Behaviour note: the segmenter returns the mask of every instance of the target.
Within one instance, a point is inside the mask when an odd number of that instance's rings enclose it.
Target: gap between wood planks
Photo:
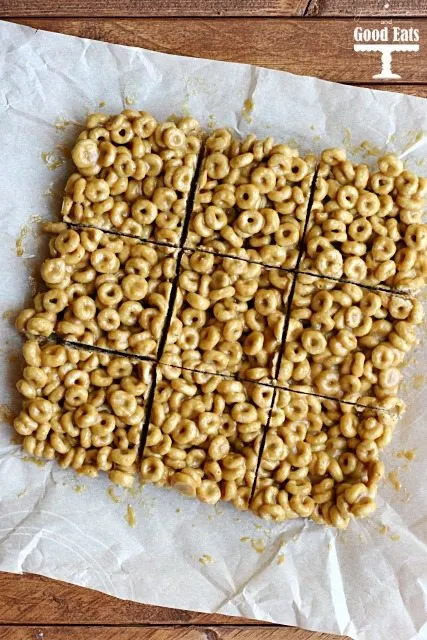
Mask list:
[[[345,640],[339,636],[308,631],[292,627],[277,627],[261,625],[255,625],[251,627],[242,627],[238,625],[226,626],[187,626],[178,625],[152,627],[124,626],[116,627],[109,625],[99,627],[91,625],[83,626],[74,625],[60,626],[27,626],[16,625],[0,627],[0,640],[107,640],[160,640],[213,640]]]
[[[325,18],[254,18],[248,19],[226,18],[161,18],[117,19],[99,18],[95,19],[79,18],[25,18],[18,22],[37,28],[126,45],[130,45],[169,53],[253,64],[321,78],[338,82],[377,85],[383,87],[380,81],[374,83],[373,76],[381,71],[380,53],[359,53],[354,51],[354,20],[350,18],[339,19]],[[398,23],[402,26],[417,26],[420,34],[420,51],[408,53],[393,53],[393,71],[398,72],[405,84],[427,84],[427,68],[423,61],[423,47],[427,47],[427,17],[414,20],[403,19]],[[378,20],[364,20],[362,25],[373,28],[378,27]]]
[[[105,17],[145,17],[150,16],[163,17],[202,16],[219,17],[236,16],[243,17],[266,16],[272,17],[313,16],[385,17],[420,16],[425,15],[425,0],[265,0],[261,3],[256,0],[164,0],[160,3],[149,0],[98,0],[95,9],[85,0],[68,0],[65,6],[49,0],[15,0],[13,4],[6,0],[0,0],[0,15],[12,17],[36,16],[57,17],[93,17],[94,14]]]

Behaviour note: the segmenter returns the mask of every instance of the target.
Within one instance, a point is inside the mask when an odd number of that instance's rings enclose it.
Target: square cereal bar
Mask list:
[[[146,402],[152,379],[152,363],[131,360],[113,355],[72,348],[63,345],[27,340],[23,348],[25,363],[22,378],[17,384],[17,389],[24,398],[21,410],[14,422],[15,429],[23,438],[23,448],[29,454],[50,459],[56,457],[63,468],[70,467],[79,472],[94,477],[100,470],[107,472],[112,481],[127,487],[132,486],[137,468],[136,462],[145,418]]]
[[[373,290],[353,284],[298,273],[290,312],[289,321],[278,378],[278,384],[289,388],[366,405],[392,409],[400,404],[397,398],[401,375],[401,368],[405,355],[416,342],[416,327],[423,321],[423,309],[421,303],[416,299],[379,290]]]
[[[273,389],[253,383],[234,380],[207,373],[189,371],[170,366],[159,365],[157,369],[157,383],[151,413],[148,433],[141,465],[141,476],[143,481],[172,486],[188,496],[195,497],[212,505],[221,500],[229,501],[241,509],[247,509],[255,474],[260,444],[273,399]]]
[[[318,173],[307,233],[304,242],[304,257],[300,270],[371,286],[383,286],[396,290],[417,291],[425,285],[427,274],[427,225],[422,222],[423,212],[427,190],[427,180],[403,169],[403,162],[391,154],[378,159],[378,171],[371,172],[366,164],[355,164],[346,159],[345,151],[341,149],[324,150]]]
[[[180,266],[177,293],[164,351],[161,361],[192,369],[200,369],[214,373],[235,374],[245,379],[255,381],[267,381],[273,379],[283,333],[288,299],[294,274],[233,258],[216,256],[209,252],[185,251]]]
[[[62,223],[53,226],[54,234],[50,241],[50,257],[42,263],[41,274],[47,289],[35,295],[34,308],[24,310],[17,318],[17,327],[28,334],[47,336],[53,333],[69,341],[155,358],[167,312],[173,279],[175,275],[177,250],[107,233],[97,229],[62,229]]]
[[[66,184],[62,212],[65,221],[119,232],[143,239],[169,243],[176,246],[180,244],[188,196],[194,175],[201,146],[201,135],[198,123],[192,118],[182,118],[177,123],[169,122],[158,123],[149,113],[127,109],[120,114],[112,117],[104,114],[93,114],[88,117],[86,128],[80,135],[72,151],[72,157],[76,170],[69,178]]]
[[[241,257],[275,267],[294,268],[297,264],[301,241],[305,224],[310,191],[316,160],[315,156],[300,157],[297,150],[283,144],[275,144],[271,137],[259,142],[252,134],[243,141],[235,140],[225,128],[212,133],[206,140],[205,153],[198,182],[186,246],[193,248],[205,248],[216,253]]]
[[[261,459],[251,509],[261,517],[278,521],[301,517],[308,518],[346,529],[351,516],[364,517],[374,512],[377,485],[384,472],[384,465],[379,459],[379,451],[390,442],[397,418],[387,412],[347,405],[334,401],[288,391],[278,390]]]

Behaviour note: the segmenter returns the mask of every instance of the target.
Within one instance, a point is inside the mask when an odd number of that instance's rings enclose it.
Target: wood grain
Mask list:
[[[426,16],[427,9],[425,0],[311,0],[306,10],[306,16],[347,16],[358,17],[365,16],[369,17],[376,16],[386,17],[415,16]]]
[[[113,623],[120,625],[142,624],[146,625],[163,624],[236,624],[236,617],[200,613],[162,607],[151,606],[118,599],[96,591],[34,575],[26,574],[19,576],[7,573],[0,573],[0,625],[23,624],[43,625],[52,624],[105,625]],[[239,624],[243,625],[256,623],[254,621],[239,617]]]
[[[371,76],[379,70],[378,54],[354,54],[353,47],[354,16],[358,25],[378,27],[378,19],[369,21],[365,17],[413,16],[413,20],[399,20],[399,25],[415,26],[421,30],[421,49],[427,46],[427,12],[426,0],[263,0],[135,0],[68,0],[67,4],[48,0],[0,0],[0,17],[14,19],[38,28],[174,53],[250,63],[345,82],[427,97],[427,73],[424,53],[419,56],[403,54],[393,56],[393,68],[403,76],[397,84],[374,83]],[[95,591],[28,574],[20,576],[0,573],[0,640],[339,640],[337,636],[260,623],[252,620],[163,608],[119,600]]]
[[[59,3],[53,0],[16,0],[12,3],[8,0],[0,0],[0,16],[36,16],[63,17],[122,16],[146,17],[187,16],[282,16],[304,15],[310,0],[265,0],[261,3],[257,0],[163,0],[159,2],[151,0],[98,0],[95,8],[85,0],[69,0],[65,3]]]
[[[49,627],[41,626],[27,627],[17,626],[15,627],[0,627],[0,640],[331,640],[339,640],[338,636],[326,634],[320,634],[289,627],[272,628],[263,626],[255,626],[251,628],[242,628],[238,626],[206,627],[169,627],[146,628],[126,626],[122,627],[110,627],[78,626]]]
[[[355,23],[353,19],[287,19],[253,18],[244,22],[235,18],[221,19],[156,18],[148,19],[97,19],[51,18],[47,19],[25,18],[21,22],[39,29],[44,29],[116,43],[130,45],[182,55],[206,57],[222,60],[251,63],[262,66],[315,76],[334,81],[360,83],[373,83],[373,75],[380,71],[380,55],[376,53],[355,53],[353,49],[353,34]],[[423,62],[422,43],[420,53],[393,53],[393,70],[399,73],[405,83],[427,83],[427,67]],[[420,28],[420,40],[427,48],[427,19],[418,18],[410,23]],[[365,20],[362,25],[369,27],[379,26],[376,20]]]

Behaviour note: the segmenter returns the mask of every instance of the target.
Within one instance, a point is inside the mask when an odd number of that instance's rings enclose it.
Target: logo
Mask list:
[[[402,53],[415,53],[419,51],[419,29],[411,27],[407,28],[403,28],[398,26],[386,26],[379,28],[365,28],[361,26],[357,26],[354,30],[354,52],[371,53],[373,52],[381,54],[381,72],[372,76],[375,79],[401,79],[400,75],[392,72],[392,54],[395,52]]]

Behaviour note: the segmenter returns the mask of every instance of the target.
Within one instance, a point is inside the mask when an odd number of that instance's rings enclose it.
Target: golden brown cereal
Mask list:
[[[393,431],[396,418],[385,412],[378,412],[372,409],[343,405],[338,402],[282,390],[277,395],[260,463],[260,467],[253,499],[250,508],[261,517],[278,521],[299,517],[306,517],[341,528],[348,527],[351,514],[357,517],[367,516],[375,510],[375,497],[377,484],[384,472],[378,457],[378,452],[384,445],[382,439],[384,431]]]
[[[421,222],[427,181],[406,170],[398,158],[388,154],[378,160],[378,171],[347,160],[345,150],[334,148],[302,158],[294,147],[250,135],[242,142],[223,129],[212,132],[206,142],[186,243],[181,233],[202,139],[197,122],[191,118],[159,123],[147,112],[128,109],[113,117],[93,113],[71,152],[76,169],[67,181],[62,211],[65,222],[44,225],[50,235],[49,254],[40,268],[43,284],[31,307],[18,314],[16,328],[31,337],[22,348],[26,365],[17,386],[24,400],[14,425],[28,454],[58,460],[60,465],[94,477],[103,470],[111,480],[129,489],[139,471],[142,481],[173,487],[210,505],[224,500],[267,519],[308,518],[344,529],[353,517],[368,517],[374,510],[378,482],[385,473],[379,454],[391,440],[397,416],[404,406],[398,397],[404,357],[416,342],[416,327],[424,320],[421,302],[390,289],[420,290],[427,276],[427,227]],[[312,191],[312,180],[317,166],[317,180]],[[180,253],[165,246],[185,247]],[[135,362],[130,355],[144,356]]]
[[[80,472],[95,476],[98,470],[109,472],[110,479],[124,486],[131,486],[136,472],[136,461],[145,415],[145,405],[151,382],[152,363],[131,361],[123,358],[46,343],[37,344],[40,366],[35,366],[33,354],[36,346],[33,341],[26,341],[24,350],[25,366],[22,379],[16,384],[24,399],[21,411],[16,418],[14,424],[16,431],[24,437],[24,449],[33,455],[50,458],[56,456],[61,467],[71,467]]]
[[[62,211],[65,221],[97,227],[101,229],[118,231],[135,237],[178,245],[181,239],[182,228],[188,196],[194,174],[201,145],[201,136],[198,123],[193,119],[183,118],[176,123],[172,122],[157,123],[151,115],[145,112],[124,110],[121,114],[107,119],[100,124],[100,114],[89,115],[87,122],[87,128],[80,136],[72,150],[72,158],[76,168],[66,185]]]
[[[198,368],[215,373],[236,374],[248,380],[255,381],[273,378],[284,327],[288,297],[293,277],[285,272],[232,258],[223,258],[200,252],[185,252],[182,258],[178,282],[177,294],[172,319],[176,330],[169,333],[162,362],[166,362],[173,356],[175,364],[190,368]]]
[[[176,250],[138,241],[92,229],[64,231],[52,238],[56,257],[44,261],[42,276],[49,288],[41,297],[42,311],[26,309],[18,317],[16,325],[22,331],[29,334],[47,336],[53,333],[70,341],[152,357],[156,355],[167,311],[171,289],[176,267]],[[82,256],[76,264],[68,265],[63,260],[79,247],[83,250]],[[61,267],[57,275],[57,264]]]
[[[399,408],[398,391],[401,375],[400,371],[403,359],[415,340],[415,327],[422,322],[421,306],[416,300],[379,290],[374,291],[355,285],[307,275],[298,274],[291,306],[289,328],[283,350],[278,382],[285,387],[375,407]]]
[[[187,496],[196,497],[212,505],[221,499],[230,501],[239,508],[247,509],[250,492],[254,479],[258,452],[263,432],[267,421],[269,406],[262,401],[263,394],[259,392],[259,385],[211,375],[176,369],[176,375],[171,375],[171,366],[158,365],[157,382],[147,440],[140,469],[142,480],[162,485],[171,485]]]
[[[300,158],[297,151],[286,145],[275,145],[271,138],[261,142],[250,136],[241,143],[223,130],[213,131],[206,141],[207,153],[202,163],[186,246],[193,248],[203,247],[211,251],[244,258],[277,267],[294,268],[297,262],[299,247],[305,222],[313,172],[313,168],[309,159]]]
[[[419,185],[419,177],[408,171],[404,171],[402,162],[391,154],[378,159],[379,171],[370,173],[367,166],[354,164],[345,159],[345,151],[337,149],[323,151],[308,229],[304,244],[304,256],[300,266],[303,271],[345,280],[371,286],[384,285],[396,290],[405,290],[416,292],[425,284],[427,276],[426,263],[424,256],[427,245],[427,226],[421,221],[425,204],[425,191]]]

